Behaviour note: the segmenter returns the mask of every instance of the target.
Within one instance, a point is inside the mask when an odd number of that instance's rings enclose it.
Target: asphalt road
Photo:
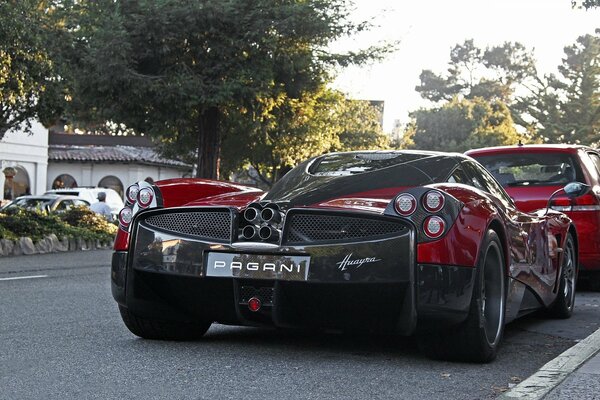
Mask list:
[[[527,377],[548,361],[600,326],[600,293],[579,292],[575,315],[570,320],[550,321],[537,317],[528,317],[508,325],[504,345],[496,362],[483,365],[432,361],[420,354],[412,338],[302,334],[261,329],[213,325],[203,340],[189,343],[150,341],[135,338],[123,325],[110,293],[109,276],[110,250],[0,258],[0,399],[297,399],[471,399],[494,398],[508,387]]]

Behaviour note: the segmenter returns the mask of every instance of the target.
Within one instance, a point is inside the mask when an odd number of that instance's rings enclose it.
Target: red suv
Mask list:
[[[580,269],[583,273],[594,271],[600,274],[600,152],[589,147],[577,145],[520,145],[516,146],[494,147],[471,150],[465,153],[474,158],[487,168],[515,201],[517,207],[523,211],[528,212],[546,207],[549,196],[568,182],[577,181],[591,185],[591,192],[581,197],[571,200],[565,196],[555,198],[552,203],[552,208],[566,213],[574,222],[579,242],[579,253]],[[600,288],[600,280],[594,279],[595,286]]]

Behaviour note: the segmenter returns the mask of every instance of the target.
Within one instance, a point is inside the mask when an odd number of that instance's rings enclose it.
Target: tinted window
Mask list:
[[[450,176],[447,181],[450,183],[454,183],[469,184],[469,179],[463,170],[461,166],[460,166],[454,170]]]
[[[501,185],[506,186],[551,185],[560,185],[577,180],[581,180],[581,174],[571,155],[564,153],[557,152],[539,153],[523,153],[519,152],[514,154],[503,154],[484,156],[478,156],[474,157],[489,170]]]
[[[591,153],[588,153],[589,156],[593,162],[597,172],[599,176],[600,174],[600,157],[598,154],[589,152]]]
[[[11,207],[15,206],[29,209],[46,210],[49,205],[51,204],[52,200],[50,199],[28,198],[26,199],[17,199],[9,206]]]
[[[476,163],[469,161],[467,161],[462,164],[466,171],[471,175],[470,184],[493,195],[494,196],[506,205],[512,204],[512,201],[510,197],[492,176],[484,167]]]
[[[58,211],[64,211],[68,210],[72,207],[73,203],[72,200],[63,200],[56,206],[55,210]]]
[[[314,175],[321,176],[338,176],[351,175],[374,171],[388,167],[409,162],[426,157],[421,154],[417,154],[389,152],[374,152],[372,153],[343,153],[326,155],[316,160],[310,167],[308,172]]]

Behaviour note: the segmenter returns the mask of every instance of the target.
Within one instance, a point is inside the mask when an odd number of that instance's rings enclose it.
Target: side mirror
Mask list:
[[[577,198],[586,194],[591,190],[591,186],[580,182],[571,182],[559,189],[553,192],[549,198],[547,204],[545,214],[547,214],[551,205],[552,200],[559,194],[563,193],[567,195],[571,199]]]
[[[586,194],[590,191],[591,187],[588,185],[578,182],[571,182],[566,185],[563,189],[566,195],[570,198],[574,198],[579,197]]]

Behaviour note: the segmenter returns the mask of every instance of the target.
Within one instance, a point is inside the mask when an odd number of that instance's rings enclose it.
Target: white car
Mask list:
[[[92,204],[98,202],[98,193],[102,192],[106,193],[106,202],[109,206],[113,215],[113,219],[116,220],[117,215],[124,206],[123,200],[115,190],[109,188],[89,187],[74,187],[76,188],[60,189],[52,189],[45,192],[45,194],[52,194],[75,195],[88,201]]]

